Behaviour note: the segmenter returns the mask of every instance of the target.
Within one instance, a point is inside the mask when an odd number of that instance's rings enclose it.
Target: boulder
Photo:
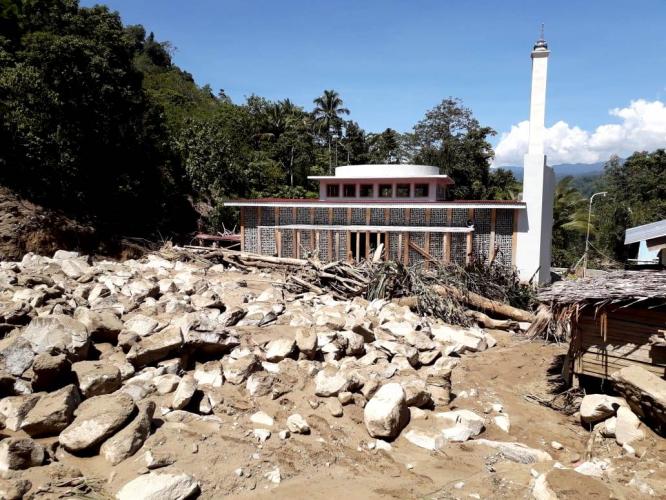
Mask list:
[[[432,403],[431,395],[426,386],[426,381],[417,377],[400,381],[400,383],[404,390],[406,397],[405,402],[407,406],[420,408],[428,406]]]
[[[580,408],[580,418],[583,423],[593,424],[614,416],[617,410],[621,406],[626,405],[626,403],[622,398],[610,396],[603,394],[589,394],[583,397]]]
[[[127,458],[135,454],[142,446],[149,435],[151,430],[152,418],[156,407],[154,402],[150,401],[146,401],[138,404],[138,415],[124,428],[105,442],[100,449],[100,454],[112,465],[116,465]]]
[[[406,440],[418,447],[428,450],[433,451],[437,450],[443,447],[445,443],[443,436],[439,433],[428,432],[416,429],[411,429],[402,435]]]
[[[84,324],[68,316],[61,314],[52,314],[54,315],[33,318],[31,322],[21,331],[21,337],[29,342],[34,353],[65,353],[70,360],[75,361],[87,358],[90,340],[87,328]]]
[[[137,367],[163,360],[167,358],[173,353],[182,348],[183,342],[183,338],[180,327],[174,326],[169,326],[160,331],[147,336],[141,337],[131,347],[127,355],[127,360]]]
[[[255,372],[247,378],[246,388],[251,396],[264,396],[271,394],[273,386],[276,381],[276,376],[273,374],[265,372]]]
[[[438,422],[443,425],[441,432],[445,439],[454,442],[463,442],[480,434],[484,428],[484,418],[469,410],[461,409],[452,411],[436,413],[435,416]]]
[[[29,395],[10,396],[3,398],[0,402],[0,414],[3,418],[5,427],[12,431],[18,431],[21,427],[23,421],[29,412],[36,404],[40,398],[40,395],[27,394]]]
[[[259,411],[250,416],[250,421],[255,424],[270,427],[274,426],[274,421],[273,417],[262,411]]]
[[[159,322],[155,319],[142,314],[135,314],[127,320],[124,325],[125,329],[142,337],[150,334],[155,331],[159,324]]]
[[[462,349],[457,349],[456,352],[461,353],[466,351],[475,352],[482,351],[487,349],[487,343],[482,332],[478,330],[461,328],[449,325],[440,324],[431,326],[431,329],[434,340],[447,344],[462,346]]]
[[[180,381],[180,377],[174,374],[170,374],[166,374],[157,376],[153,379],[153,383],[155,386],[158,394],[163,395],[171,393],[175,391]]]
[[[381,387],[374,395],[366,405],[364,409],[364,422],[367,430],[372,437],[383,438],[395,438],[409,421],[409,411],[405,402],[405,392],[401,385],[397,383],[389,383]]]
[[[265,354],[266,360],[273,362],[277,362],[290,356],[294,351],[296,344],[295,339],[280,338],[269,341],[265,348]]]
[[[32,487],[32,483],[26,479],[18,479],[14,480],[6,479],[0,479],[0,498],[4,500],[23,500],[28,492]]]
[[[336,396],[341,392],[350,390],[354,384],[353,383],[352,377],[342,371],[329,366],[328,366],[317,373],[315,377],[315,395],[323,397],[329,397]]]
[[[182,377],[174,394],[171,405],[174,410],[180,410],[184,408],[189,404],[197,389],[197,381],[190,372]]]
[[[98,445],[112,435],[125,424],[134,412],[136,404],[128,394],[118,393],[96,396],[86,400],[76,409],[74,421],[65,429],[61,433],[59,439],[61,445],[68,451],[75,453],[82,452]]]
[[[35,356],[33,347],[29,341],[19,336],[19,337],[8,338],[0,341],[0,362],[4,371],[15,376],[21,376],[24,372],[30,368],[33,363]]]
[[[126,484],[117,492],[116,499],[121,500],[184,500],[196,497],[200,489],[199,484],[192,476],[185,474],[159,473],[152,472],[148,474],[139,476]]]
[[[193,374],[198,386],[222,387],[224,380],[221,363],[218,361],[210,361],[205,363],[197,363]]]
[[[21,425],[21,429],[32,437],[52,436],[58,434],[68,426],[74,420],[74,413],[81,400],[79,392],[75,385],[68,385],[60,390],[44,395],[26,415]]]
[[[42,465],[46,455],[45,448],[30,438],[6,438],[0,442],[0,471],[20,470]]]
[[[312,329],[303,327],[296,330],[295,339],[296,345],[299,351],[309,358],[311,359],[315,357],[317,345],[317,336]]]
[[[87,264],[84,260],[77,258],[73,258],[71,259],[66,259],[60,261],[62,272],[68,277],[73,279],[77,279],[88,273],[92,271],[93,268]]]
[[[74,313],[74,318],[82,323],[86,326],[93,342],[109,342],[116,343],[118,335],[123,329],[123,322],[110,310],[104,309],[97,311],[92,310],[85,307],[78,307]]]
[[[260,363],[254,354],[248,354],[236,359],[229,357],[225,357],[222,361],[223,372],[225,380],[232,384],[237,385],[241,384],[256,370]]]
[[[36,355],[32,364],[33,376],[31,381],[33,390],[52,390],[60,387],[70,381],[71,377],[71,363],[64,354],[53,355],[46,353]]]
[[[666,431],[666,380],[638,366],[628,366],[612,374],[611,378],[617,391],[622,394],[630,407],[638,415],[644,417],[659,430]]]
[[[291,414],[287,419],[287,427],[290,432],[296,434],[310,434],[310,428],[308,424],[304,418],[299,414]]]
[[[615,424],[615,438],[617,443],[622,446],[626,444],[630,445],[636,441],[644,440],[645,434],[641,427],[642,425],[638,417],[627,407],[621,406],[617,411],[617,418]]]
[[[112,393],[120,388],[122,380],[119,369],[113,364],[105,360],[98,360],[96,361],[81,361],[72,364],[72,371],[74,374],[79,388],[84,398]]]

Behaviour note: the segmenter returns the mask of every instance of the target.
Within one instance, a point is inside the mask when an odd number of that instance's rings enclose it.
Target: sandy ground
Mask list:
[[[82,458],[62,453],[63,477],[71,475],[65,465],[79,469],[91,484],[111,494],[143,468],[143,450],[149,449],[157,456],[170,456],[176,463],[164,469],[190,473],[202,482],[202,498],[337,498],[356,499],[379,498],[466,498],[472,493],[484,498],[530,498],[531,468],[543,473],[552,468],[552,463],[524,465],[503,460],[491,449],[451,443],[442,451],[430,452],[416,447],[401,437],[392,443],[392,451],[369,450],[366,444],[372,441],[362,423],[362,410],[354,405],[346,406],[344,417],[331,417],[322,398],[313,397],[311,381],[275,401],[262,397],[253,402],[233,386],[225,385],[225,413],[218,414],[223,420],[220,430],[212,423],[198,422],[185,424],[165,422],[152,435],[139,453],[113,469],[99,456]],[[465,356],[453,373],[454,394],[477,389],[477,397],[456,397],[449,407],[471,409],[481,414],[492,403],[501,403],[512,421],[509,435],[490,423],[481,437],[506,441],[518,441],[547,451],[564,466],[570,467],[583,458],[589,434],[576,420],[524,399],[526,393],[548,395],[549,366],[564,352],[563,347],[532,342],[496,331],[498,346],[481,354]],[[651,435],[647,454],[641,459],[620,457],[623,451],[611,440],[601,446],[598,457],[611,457],[617,472],[612,480],[595,480],[570,471],[559,471],[549,479],[551,486],[563,498],[636,498],[642,495],[626,485],[635,473],[647,474],[653,487],[666,484],[666,471],[661,465],[666,459],[666,448],[662,440]],[[260,409],[276,417],[275,434],[261,446],[247,433],[254,427],[248,420],[250,414]],[[295,435],[282,442],[276,431],[292,412],[301,412],[312,428],[311,435]],[[52,467],[32,468],[24,474],[37,487],[46,480],[54,481]],[[283,479],[279,485],[270,484],[263,475],[276,467],[280,469]],[[564,450],[554,451],[548,443],[555,440],[564,445]],[[314,410],[307,401],[318,401],[323,403]],[[235,471],[240,468],[244,471],[240,478]],[[92,496],[104,498],[103,491]]]

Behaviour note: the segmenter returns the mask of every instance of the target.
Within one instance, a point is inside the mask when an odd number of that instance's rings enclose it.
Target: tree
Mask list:
[[[567,176],[560,180],[557,185],[554,194],[552,239],[553,251],[553,265],[563,267],[573,267],[584,252],[584,240],[587,228],[587,201],[578,190],[572,187],[573,177]],[[595,224],[596,220],[592,218],[591,229],[591,236],[596,234]]]
[[[463,199],[484,198],[489,181],[489,168],[494,152],[487,138],[496,134],[491,127],[482,127],[469,108],[464,107],[461,100],[449,97],[427,112],[425,118],[418,123],[407,137],[412,162],[436,166],[440,167],[442,173],[449,175],[456,183],[451,193],[457,198]]]
[[[369,153],[370,163],[377,164],[385,164],[400,163],[402,156],[400,149],[401,143],[401,135],[391,128],[387,128],[381,134],[371,134],[368,139],[369,145]]]
[[[328,143],[329,165],[329,170],[332,174],[332,166],[331,145],[334,132],[341,137],[343,121],[340,115],[347,115],[351,112],[347,108],[343,107],[344,103],[337,92],[334,90],[325,90],[322,95],[313,100],[315,107],[312,113],[316,127],[321,135],[322,132]]]

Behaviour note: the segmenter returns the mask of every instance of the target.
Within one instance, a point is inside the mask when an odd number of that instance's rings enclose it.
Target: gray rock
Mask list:
[[[259,364],[257,357],[252,354],[241,356],[241,357],[237,359],[226,357],[222,360],[223,372],[225,380],[232,384],[237,385],[241,384],[258,368]]]
[[[24,479],[17,479],[13,480],[7,479],[0,479],[0,498],[4,500],[23,500],[28,492],[32,487],[32,483],[28,480]]]
[[[405,402],[407,406],[423,408],[432,404],[432,400],[431,395],[426,386],[426,381],[419,378],[412,378],[399,381],[405,392]]]
[[[74,413],[81,401],[78,389],[73,385],[69,385],[59,390],[48,394],[40,398],[32,409],[28,412],[21,425],[21,429],[32,437],[52,436],[56,435],[66,428],[74,419]]]
[[[475,445],[486,446],[498,450],[507,459],[518,463],[527,464],[533,464],[539,462],[552,460],[552,457],[547,452],[529,447],[521,443],[513,442],[503,442],[490,440],[482,438],[468,441],[466,445]]]
[[[115,393],[106,395],[96,396],[86,400],[76,409],[74,421],[65,429],[61,433],[59,439],[61,445],[68,451],[75,453],[90,449],[100,444],[124,425],[134,412],[135,408],[135,403],[129,395],[122,393]]]
[[[221,363],[218,361],[210,361],[205,363],[197,363],[195,370],[193,375],[199,386],[222,387],[224,380]]]
[[[315,379],[315,392],[316,396],[329,397],[337,396],[340,392],[351,391],[357,384],[352,374],[337,370],[333,367],[327,366],[316,374]]]
[[[166,374],[157,376],[153,379],[153,383],[157,390],[158,394],[163,395],[171,393],[175,391],[180,381],[180,377],[174,374],[170,374]]]
[[[118,335],[123,330],[123,323],[111,310],[102,310],[96,311],[83,307],[78,307],[74,314],[74,318],[84,324],[87,328],[93,342],[116,342]]]
[[[42,465],[46,455],[44,447],[33,440],[29,438],[6,438],[0,442],[0,471],[16,470],[20,470]]]
[[[185,474],[152,473],[139,476],[126,484],[117,492],[116,497],[119,500],[183,500],[196,497],[200,490],[199,484],[192,476]]]
[[[96,361],[81,361],[72,364],[72,371],[75,375],[79,389],[84,398],[106,394],[110,394],[120,388],[121,384],[121,375],[119,369],[113,364],[104,360],[98,360]]]
[[[31,395],[10,396],[3,398],[0,402],[0,414],[4,419],[4,424],[6,428],[12,431],[18,431],[20,428],[26,416],[29,412],[36,404],[41,397],[38,395],[29,394]]]
[[[290,432],[296,434],[310,434],[310,428],[308,424],[304,418],[299,414],[291,414],[287,419],[287,427]]]
[[[127,355],[127,360],[137,367],[163,360],[167,358],[173,353],[182,348],[183,340],[181,329],[176,326],[169,326],[162,330],[153,334],[139,338],[137,342],[132,345]]]
[[[309,328],[302,327],[296,330],[295,339],[296,344],[300,352],[311,359],[315,357],[317,345],[317,336],[313,330]]]
[[[251,396],[257,397],[264,396],[271,394],[273,386],[276,381],[276,376],[273,374],[265,372],[256,372],[248,377],[246,384],[246,388]]]
[[[35,355],[31,343],[27,340],[20,337],[15,337],[0,341],[0,360],[5,371],[14,376],[21,376],[33,363]]]
[[[396,437],[409,421],[409,411],[405,401],[405,392],[399,383],[389,383],[381,387],[374,395],[366,405],[364,409],[364,422],[369,434],[373,437],[380,438],[392,438]]]
[[[156,407],[154,402],[147,401],[140,404],[137,416],[124,428],[105,442],[100,449],[100,453],[111,465],[116,465],[137,452],[143,445],[150,433],[153,415]]]
[[[621,406],[626,406],[626,402],[621,398],[610,396],[603,394],[589,394],[583,397],[580,408],[580,413],[581,421],[585,423],[595,423],[606,419],[615,415],[617,409]]]
[[[273,362],[277,362],[290,356],[293,352],[296,344],[293,339],[280,338],[269,341],[265,348],[265,352],[266,360]]]
[[[65,353],[71,361],[75,361],[87,358],[90,342],[90,338],[86,327],[83,323],[61,314],[55,314],[50,316],[34,318],[22,331],[21,337],[29,342],[35,354],[44,353]]]
[[[174,394],[171,405],[174,410],[180,410],[186,407],[192,399],[197,389],[197,383],[194,377],[190,372],[182,377]]]

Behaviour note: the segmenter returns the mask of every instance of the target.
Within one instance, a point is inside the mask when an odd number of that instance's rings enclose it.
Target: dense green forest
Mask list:
[[[489,141],[496,131],[479,123],[462,101],[450,97],[437,104],[406,134],[388,128],[380,133],[367,132],[350,118],[342,96],[334,90],[323,90],[306,110],[286,98],[275,102],[253,94],[237,104],[222,91],[198,85],[191,74],[173,63],[173,47],[138,25],[124,26],[119,15],[103,6],[82,9],[76,0],[0,0],[0,183],[35,201],[87,220],[111,235],[178,236],[200,230],[215,231],[235,222],[235,213],[220,207],[225,198],[256,196],[315,196],[307,176],[328,173],[337,165],[372,163],[418,163],[438,166],[456,182],[453,194],[458,199],[510,199],[519,196],[520,185],[509,171],[490,168],[494,152]],[[666,167],[664,152],[637,153],[623,163],[611,158],[604,175],[579,185],[565,178],[556,193],[555,264],[570,266],[582,252],[581,217],[586,214],[586,194],[604,188],[610,195],[595,205],[594,246],[609,257],[605,260],[621,259],[625,250],[620,242],[625,226],[666,217],[663,188],[658,181]]]

